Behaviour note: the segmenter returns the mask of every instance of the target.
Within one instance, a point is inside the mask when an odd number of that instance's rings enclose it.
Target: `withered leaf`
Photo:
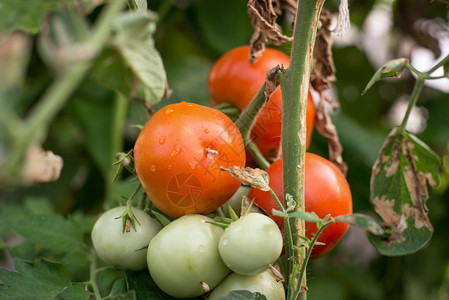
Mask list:
[[[283,66],[278,65],[268,70],[266,74],[267,74],[264,85],[264,94],[267,102],[269,98],[274,91],[280,84],[280,80],[278,76],[277,76],[279,71],[283,70]]]
[[[332,83],[336,80],[335,75],[336,71],[333,59],[332,50],[331,24],[332,20],[332,14],[327,10],[323,8],[320,17],[320,27],[318,28],[316,38],[314,50],[314,58],[313,67],[311,75],[311,83],[315,90],[320,92],[330,88]]]
[[[315,127],[320,134],[327,139],[328,142],[329,160],[335,164],[339,168],[342,173],[346,175],[348,168],[342,157],[343,148],[339,140],[338,134],[337,130],[330,117],[326,109],[325,103],[327,100],[326,96],[321,92],[321,99],[319,104],[317,108],[316,114]]]
[[[258,59],[265,49],[265,41],[273,45],[280,45],[292,41],[292,37],[285,36],[280,31],[276,21],[278,17],[282,12],[280,2],[275,0],[249,0],[247,5],[248,9],[248,14],[251,20],[254,32],[250,42],[250,64],[254,63]],[[291,5],[283,4],[287,7],[291,7]]]
[[[244,185],[248,185],[259,189],[265,191],[269,191],[270,189],[269,185],[264,176],[268,176],[266,172],[260,169],[248,167],[234,166],[235,167],[225,168],[221,167],[220,169],[223,171],[227,171],[234,177],[240,180]]]

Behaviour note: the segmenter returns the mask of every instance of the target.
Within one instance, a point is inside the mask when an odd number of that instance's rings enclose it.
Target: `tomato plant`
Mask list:
[[[270,218],[264,215],[257,213],[248,213],[229,225],[220,239],[219,246],[219,252],[225,264],[234,272],[244,275],[252,275],[260,273],[268,269],[269,265],[275,263],[282,251],[283,243],[282,234],[275,222]]]
[[[207,299],[210,300],[216,300],[232,291],[243,290],[247,290],[254,293],[258,292],[264,295],[267,300],[281,300],[285,299],[285,291],[282,282],[274,276],[271,270],[268,270],[258,274],[249,276],[233,273],[227,276],[223,282],[222,282],[215,288]]]
[[[150,241],[162,227],[159,222],[152,218],[142,210],[135,208],[130,209],[135,218],[134,223],[128,230],[124,230],[123,221],[122,217],[127,208],[125,207],[115,207],[105,212],[99,217],[94,226],[91,234],[92,242],[98,256],[107,264],[129,270],[136,271],[145,269],[147,267],[146,256],[146,247]]]
[[[240,182],[225,172],[220,171],[220,167],[239,166],[245,165],[245,152],[242,138],[238,129],[230,119],[222,113],[212,108],[185,102],[165,106],[153,115],[142,130],[136,141],[134,148],[134,155],[136,171],[140,181],[152,202],[163,212],[173,217],[178,217],[185,214],[200,213],[206,214],[212,212],[230,198],[240,186]]]
[[[242,46],[233,49],[226,53],[216,61],[209,74],[208,81],[208,85],[212,104],[215,105],[222,103],[230,103],[236,106],[241,110],[246,108],[264,82],[267,70],[278,65],[288,67],[290,59],[287,55],[280,51],[272,48],[267,48],[259,59],[251,65],[248,60],[249,56],[249,46]],[[258,147],[265,157],[276,157],[280,148],[282,109],[282,96],[279,86],[273,93],[268,101],[263,107],[259,113],[251,133],[251,139]],[[307,145],[310,144],[314,125],[315,113],[315,108],[311,94],[309,91],[307,106]]]
[[[219,284],[225,277],[230,272],[221,259],[218,249],[219,239],[223,233],[223,229],[208,223],[211,219],[202,215],[185,215],[172,222],[161,230],[151,241],[148,247],[147,258],[149,271],[154,281],[163,291],[172,296],[180,298],[188,298],[202,295]]]
[[[350,189],[347,181],[339,169],[326,159],[315,154],[310,153],[306,153],[305,164],[305,211],[310,212],[315,212],[321,219],[329,214],[333,217],[352,213],[352,198]],[[316,258],[325,255],[333,249],[344,235],[348,229],[348,225],[338,222],[329,226],[323,231],[317,241],[326,245],[315,245],[312,251],[312,258]],[[279,199],[283,199],[283,191],[282,160],[280,159],[275,162],[266,170],[269,176],[269,184]],[[272,209],[279,209],[274,199],[269,192],[253,188],[247,196],[251,199],[265,211],[269,214],[272,215]],[[306,235],[309,239],[317,230],[315,223],[306,222]],[[280,227],[284,227],[284,219],[276,216],[272,217]]]

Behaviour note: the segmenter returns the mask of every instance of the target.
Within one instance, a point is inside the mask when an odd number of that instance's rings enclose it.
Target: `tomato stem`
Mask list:
[[[282,139],[284,195],[291,194],[297,203],[295,210],[304,211],[304,173],[306,142],[306,109],[308,94],[310,74],[313,60],[313,52],[320,13],[325,0],[315,0],[313,1],[298,1],[290,65],[288,69],[281,72],[282,108]],[[295,288],[305,282],[305,269],[302,265],[303,278],[300,278],[297,266],[298,259],[289,259],[286,265],[288,274],[287,290],[287,299],[296,299]],[[289,226],[291,231],[305,236],[304,221],[299,219],[290,226],[286,217],[285,227]],[[286,250],[286,258],[298,257],[296,247],[289,246]],[[300,294],[300,299],[306,299],[307,295],[305,292]]]

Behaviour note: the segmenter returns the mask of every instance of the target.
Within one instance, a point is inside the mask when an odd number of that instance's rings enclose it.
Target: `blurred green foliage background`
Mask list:
[[[412,76],[405,74],[402,78],[380,82],[361,97],[361,93],[378,66],[367,53],[367,49],[374,53],[377,47],[385,48],[390,58],[411,55],[410,49],[427,46],[417,38],[418,24],[425,19],[444,23],[448,35],[448,5],[442,2],[415,1],[368,1],[354,0],[349,2],[352,31],[348,35],[358,32],[358,39],[341,39],[332,47],[338,76],[332,94],[340,104],[340,109],[332,115],[344,148],[343,158],[349,167],[348,178],[352,191],[355,211],[375,215],[369,201],[369,185],[371,168],[392,125],[388,120],[389,112],[401,96],[410,94],[414,81]],[[426,86],[418,104],[424,113],[425,125],[417,135],[440,155],[445,164],[441,169],[442,185],[432,190],[428,205],[430,218],[435,228],[435,233],[429,244],[417,253],[404,257],[382,257],[377,254],[360,230],[352,228],[339,245],[330,255],[312,262],[308,270],[308,299],[362,299],[367,300],[390,299],[449,299],[449,234],[446,223],[449,217],[449,94]],[[32,187],[1,190],[0,216],[3,220],[17,217],[24,212],[16,207],[35,202],[39,199],[48,199],[54,210],[63,214],[78,211],[93,215],[101,211],[106,203],[115,203],[132,190],[135,185],[126,183],[126,176],[116,184],[110,184],[115,143],[113,133],[115,113],[121,101],[117,95],[101,86],[92,76],[88,76],[50,126],[44,146],[64,158],[64,166],[60,179],[55,182]],[[208,72],[216,59],[232,48],[249,43],[252,31],[245,0],[212,1],[199,0],[148,1],[149,8],[159,15],[155,37],[156,46],[162,57],[166,69],[169,87],[173,92],[169,98],[154,106],[155,110],[170,103],[184,100],[210,106],[207,85]],[[15,109],[22,115],[27,113],[54,77],[38,54],[34,43],[24,90],[15,103]],[[120,131],[123,135],[121,151],[126,152],[131,149],[139,131],[130,125],[146,123],[147,117],[145,107],[139,102],[127,102],[127,118],[125,126]],[[381,7],[391,7],[391,15],[388,39],[381,45],[374,41],[370,42],[366,20]],[[315,131],[310,151],[327,157],[327,142]],[[337,13],[339,1],[331,0],[326,2],[325,8]],[[289,17],[282,16],[280,22],[289,35]],[[94,21],[101,5],[88,16]],[[290,45],[285,45],[279,48],[289,54]],[[404,49],[405,36],[412,46]]]

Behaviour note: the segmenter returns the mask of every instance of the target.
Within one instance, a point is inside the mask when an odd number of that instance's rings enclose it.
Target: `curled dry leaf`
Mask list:
[[[264,94],[267,102],[269,98],[274,91],[280,84],[280,80],[278,76],[279,71],[285,70],[283,66],[278,65],[268,70],[266,74],[267,74],[264,85]]]
[[[57,180],[60,176],[61,170],[63,166],[63,161],[61,157],[55,154],[51,151],[43,151],[40,146],[35,145],[30,148],[27,153],[26,162],[24,166],[23,175],[25,182],[33,183],[48,182]]]
[[[332,50],[331,24],[332,20],[332,14],[327,10],[323,8],[320,17],[320,26],[317,31],[317,33],[314,51],[314,61],[311,76],[311,83],[314,89],[321,92],[331,87],[331,83],[336,80],[335,73],[336,71],[333,59]]]
[[[293,10],[291,9],[297,5],[292,1],[286,0],[282,1],[278,0],[249,0],[247,5],[248,7],[248,12],[254,31],[253,35],[250,42],[250,63],[254,63],[258,59],[265,49],[265,43],[267,42],[273,45],[280,45],[292,41],[292,37],[285,36],[280,31],[276,21],[278,17],[282,12],[282,8]]]
[[[261,169],[248,167],[234,166],[235,167],[225,168],[221,167],[220,169],[223,171],[227,171],[234,177],[240,180],[244,185],[248,185],[259,189],[265,191],[269,191],[270,187],[263,177],[264,174],[267,175],[267,173]]]
[[[346,164],[343,160],[342,156],[343,148],[339,140],[337,130],[330,117],[327,111],[325,106],[325,102],[328,101],[325,95],[321,92],[321,100],[317,109],[316,113],[316,117],[315,126],[317,130],[322,136],[326,138],[328,142],[329,160],[333,163],[339,168],[342,173],[346,175],[348,169]]]

